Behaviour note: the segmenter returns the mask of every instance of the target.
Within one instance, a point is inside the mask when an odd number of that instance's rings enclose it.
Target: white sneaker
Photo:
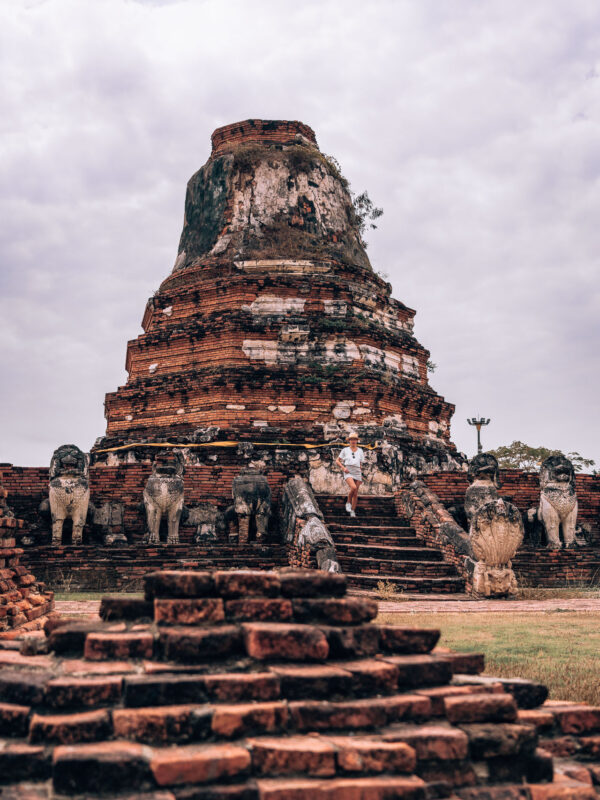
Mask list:
[[[345,508],[346,512],[351,513],[352,511],[352,507],[350,503],[348,501],[345,506]]]
[[[356,514],[354,510],[350,510],[350,517],[355,518],[356,516]]]

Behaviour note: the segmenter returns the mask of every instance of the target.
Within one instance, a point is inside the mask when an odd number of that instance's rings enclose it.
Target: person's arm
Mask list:
[[[335,463],[341,468],[344,473],[345,473],[349,472],[345,465],[341,462],[340,458],[341,456],[341,452],[337,459],[336,459]]]

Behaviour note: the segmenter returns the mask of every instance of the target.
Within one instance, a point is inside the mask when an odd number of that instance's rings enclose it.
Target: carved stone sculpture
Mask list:
[[[332,537],[323,520],[323,514],[319,508],[311,488],[300,476],[296,476],[285,484],[282,494],[280,505],[280,518],[282,537],[284,542],[300,553],[307,553],[316,560],[318,568],[327,572],[341,572],[340,566]]]
[[[512,504],[498,498],[489,502],[480,507],[473,515],[470,527],[471,544],[476,561],[473,574],[473,593],[487,597],[509,595],[516,593],[517,585],[511,562],[523,540],[524,530],[521,512]]]
[[[93,533],[100,536],[104,545],[117,547],[128,545],[124,530],[124,507],[123,503],[112,501],[106,501],[99,505],[90,502],[90,513]]]
[[[554,455],[549,457],[542,463],[539,477],[541,490],[538,517],[544,526],[547,539],[547,548],[552,549],[560,549],[563,545],[560,536],[561,529],[565,548],[575,547],[576,543],[576,525],[578,509],[578,503],[575,488],[575,476],[572,463],[563,455]]]
[[[234,508],[238,521],[238,543],[244,543],[248,542],[251,520],[254,516],[256,527],[256,540],[260,541],[266,536],[271,510],[271,492],[266,478],[258,470],[251,468],[242,469],[240,474],[234,478],[232,486],[232,494],[234,502]]]
[[[467,490],[465,497],[464,508],[469,525],[476,511],[484,505],[499,498],[498,489],[500,488],[499,469],[497,459],[489,453],[480,453],[473,458],[469,464],[468,473],[468,478],[471,485]]]
[[[481,453],[474,457],[469,465],[468,476],[471,485],[466,492],[464,508],[469,525],[469,533],[473,555],[475,559],[472,578],[474,593],[486,597],[510,595],[516,593],[517,585],[511,562],[523,540],[524,528],[521,513],[514,505],[500,498],[498,491],[500,484],[498,463],[495,457],[488,453]]]
[[[184,500],[184,484],[183,480],[184,466],[183,457],[179,451],[161,451],[155,459],[151,474],[147,481],[143,494],[144,505],[146,510],[148,532],[146,541],[151,544],[160,544],[160,525],[163,515],[167,520],[168,528],[167,545],[174,545],[179,543],[179,526]]]
[[[89,457],[76,446],[71,444],[67,444],[59,447],[54,453],[51,460],[50,469],[49,501],[52,524],[52,544],[60,547],[64,521],[69,518],[72,520],[72,541],[73,545],[81,544],[83,527],[86,521],[90,496],[89,483]]]

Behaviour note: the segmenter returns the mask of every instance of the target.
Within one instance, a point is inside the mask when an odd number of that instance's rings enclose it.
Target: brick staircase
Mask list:
[[[397,516],[392,497],[378,496],[360,496],[356,518],[350,518],[344,509],[346,497],[329,495],[318,495],[317,500],[334,540],[341,568],[346,575],[351,588],[366,590],[375,590],[379,581],[385,581],[404,591],[420,593],[458,593],[464,591],[464,580],[458,576],[454,565],[446,562],[441,551],[424,545],[416,536],[414,529],[408,526],[407,522]]]

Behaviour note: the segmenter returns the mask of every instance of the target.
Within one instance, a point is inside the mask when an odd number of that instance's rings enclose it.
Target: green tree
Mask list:
[[[541,447],[532,447],[520,441],[515,441],[510,445],[504,446],[488,451],[497,458],[500,467],[506,469],[512,468],[527,471],[537,471],[545,459],[553,455],[565,455],[563,451]],[[595,460],[585,458],[576,452],[568,452],[565,456],[572,462],[575,472],[580,472],[594,466]]]

